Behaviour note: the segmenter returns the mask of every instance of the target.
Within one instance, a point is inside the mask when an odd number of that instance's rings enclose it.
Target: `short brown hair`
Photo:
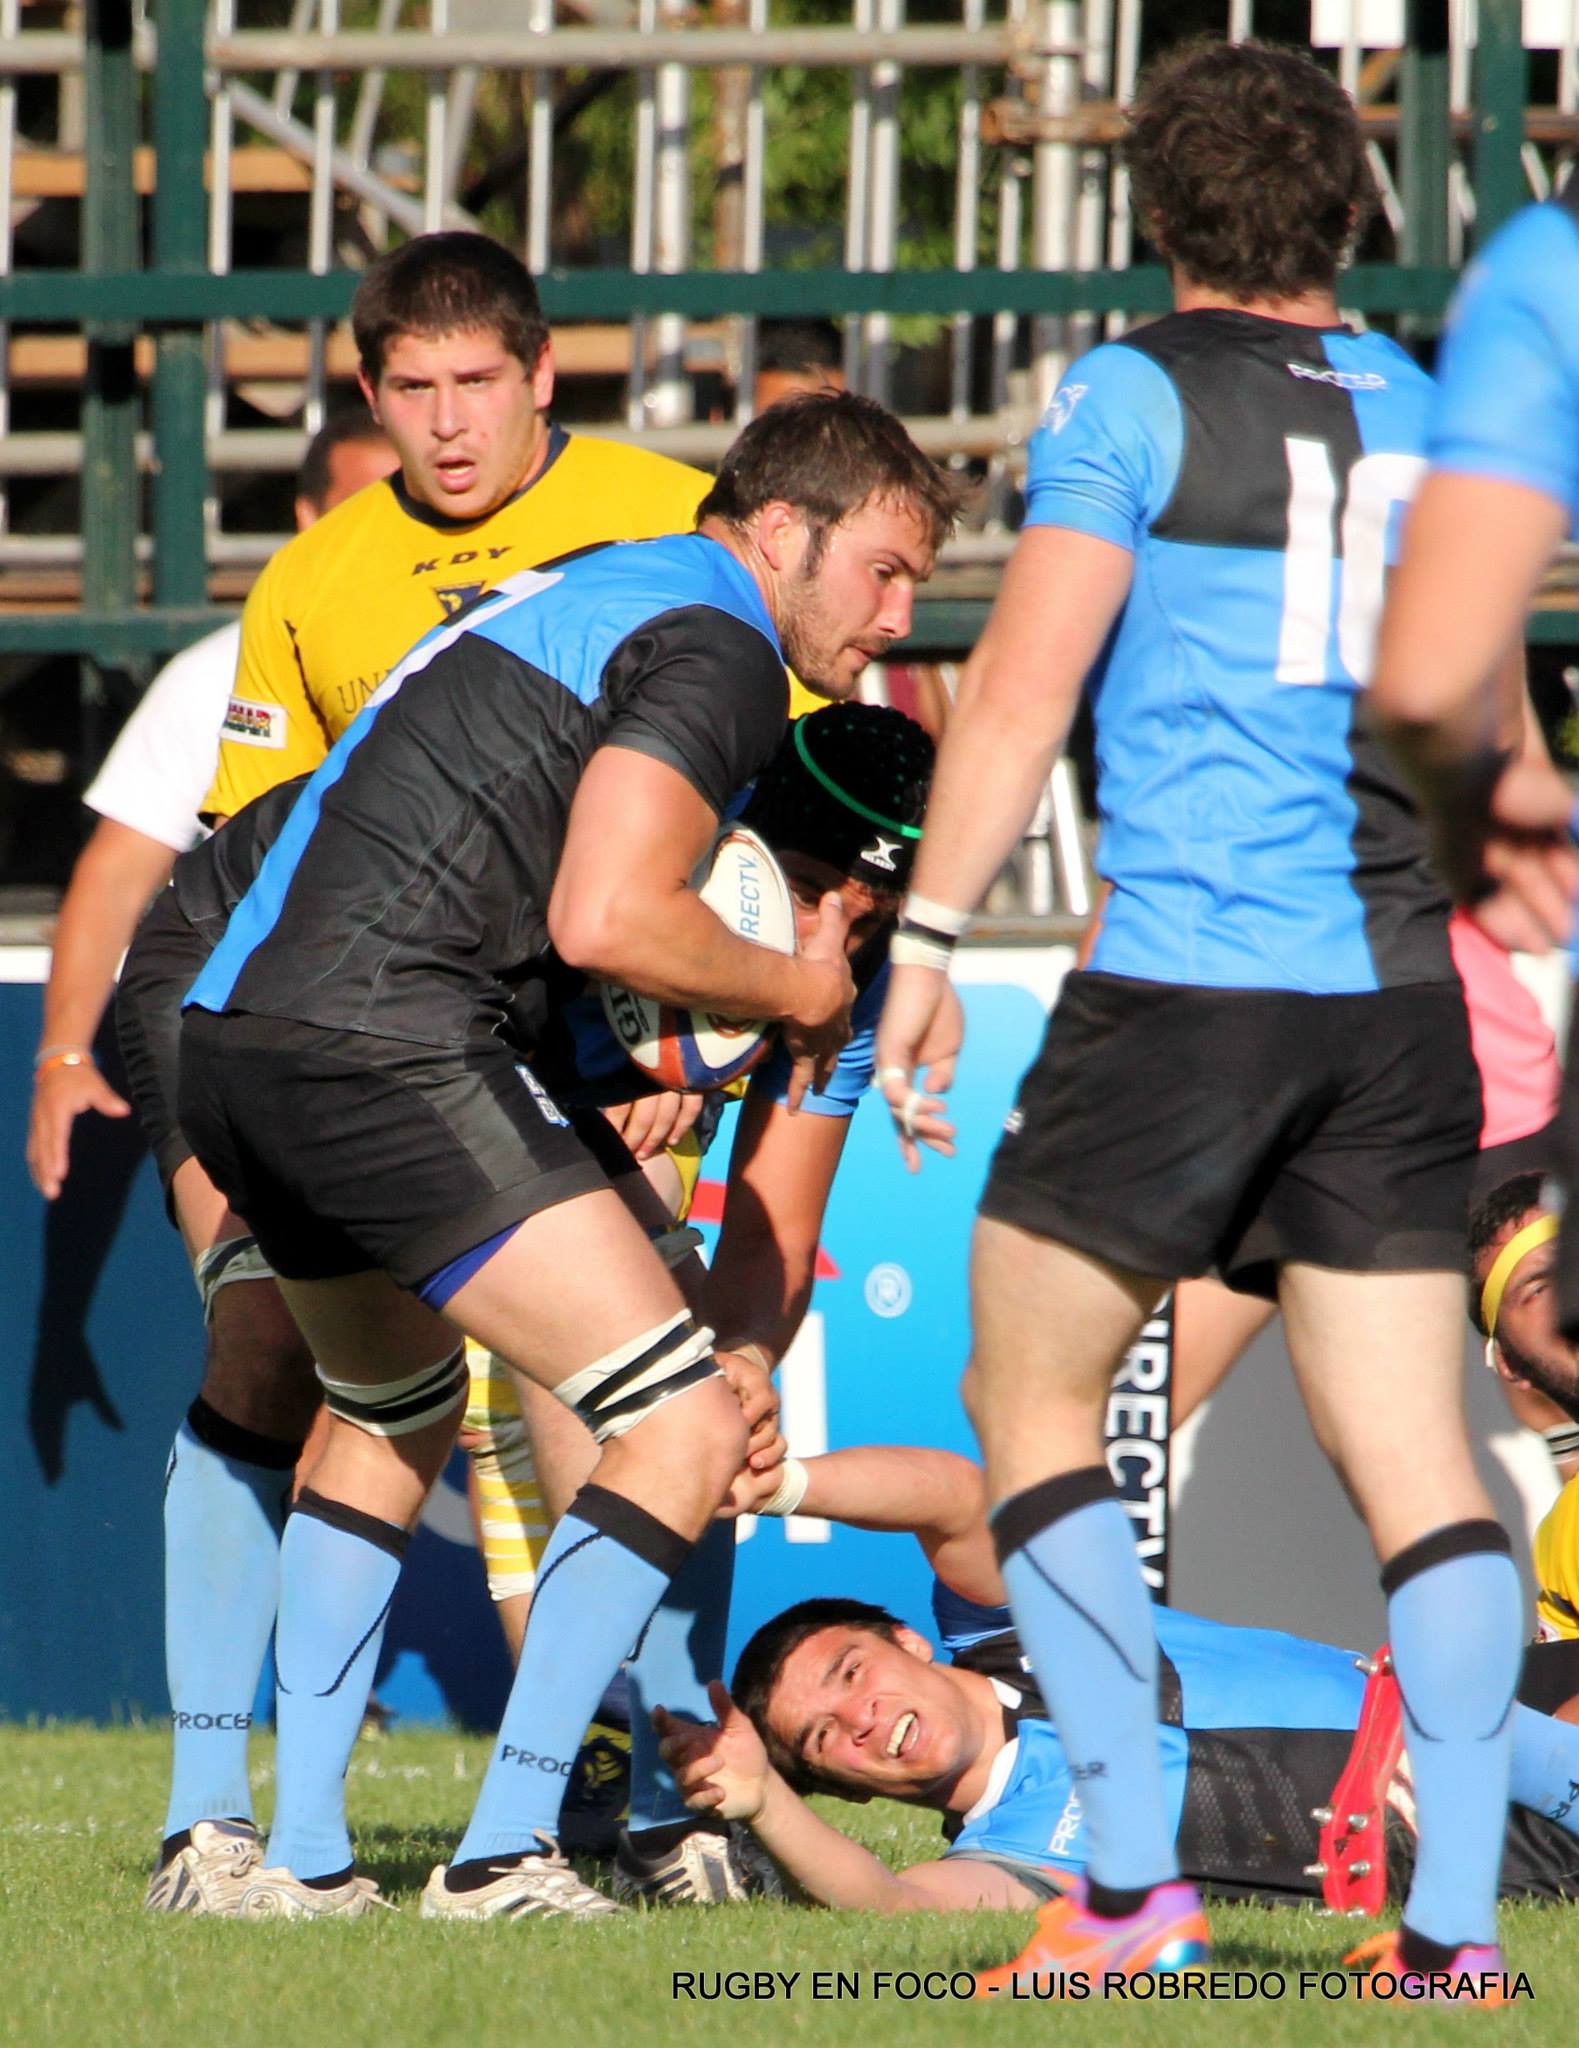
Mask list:
[[[532,275],[514,254],[488,236],[473,232],[447,231],[418,236],[371,263],[353,297],[350,318],[361,366],[370,383],[377,384],[389,344],[405,333],[426,336],[490,329],[530,373],[535,367],[550,336]]]
[[[804,513],[813,536],[812,567],[827,533],[873,499],[912,506],[935,551],[952,529],[959,503],[954,484],[915,444],[898,418],[874,400],[846,391],[824,390],[796,395],[772,407],[742,429],[724,457],[711,490],[697,509],[697,525],[713,516],[738,529],[767,504],[782,500]]]
[[[1303,52],[1252,41],[1234,44],[1206,38],[1191,40],[1158,59],[1143,76],[1128,115],[1124,154],[1132,177],[1136,209],[1166,258],[1191,280],[1239,299],[1292,296],[1330,286],[1358,231],[1377,202],[1354,104],[1338,84]]]

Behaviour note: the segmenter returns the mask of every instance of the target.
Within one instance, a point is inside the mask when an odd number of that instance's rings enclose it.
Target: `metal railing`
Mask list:
[[[626,333],[624,427],[691,459],[707,459],[727,433],[693,419],[689,358],[697,319],[724,319],[716,355],[745,417],[762,312],[846,314],[846,370],[857,389],[893,396],[895,318],[922,313],[946,323],[945,400],[923,429],[933,451],[990,463],[987,522],[1002,522],[1021,445],[1072,350],[1166,300],[1161,275],[1129,267],[1136,237],[1112,143],[1149,26],[1139,0],[958,0],[957,20],[908,23],[904,0],[853,0],[843,23],[776,23],[766,0],[720,0],[699,24],[674,0],[529,0],[526,13],[493,0],[429,0],[418,28],[405,1],[295,0],[290,27],[253,27],[246,0],[166,0],[148,21],[125,0],[87,0],[83,35],[25,27],[17,0],[0,0],[0,214],[9,236],[47,112],[24,145],[16,119],[20,79],[55,85],[54,158],[81,157],[83,194],[80,269],[0,278],[0,341],[19,321],[89,324],[82,440],[11,431],[0,457],[0,487],[81,450],[83,536],[11,535],[0,497],[0,605],[22,571],[84,559],[84,605],[118,613],[137,605],[137,474],[148,473],[156,606],[186,615],[207,601],[207,569],[236,559],[214,478],[286,466],[328,402],[332,332],[361,260],[403,232],[480,222],[464,200],[477,180],[481,91],[518,91],[525,137],[512,190],[522,253],[542,275],[551,318],[617,318]],[[1549,0],[1570,15],[1553,106],[1525,132],[1518,19],[1506,0],[1486,0],[1475,58],[1464,8],[1417,9],[1415,41],[1403,53],[1366,48],[1368,7],[1318,0],[1313,27],[1372,120],[1372,153],[1402,264],[1353,273],[1355,309],[1437,315],[1474,213],[1499,216],[1560,172],[1579,131],[1579,0]],[[848,79],[842,220],[816,223],[843,265],[786,269],[786,243],[807,224],[773,217],[769,112],[786,70]],[[609,73],[633,79],[633,130],[621,267],[568,267],[558,208],[574,123],[562,123],[563,95]],[[907,86],[920,75],[952,81],[950,269],[901,263]],[[271,152],[304,243],[297,269],[235,268],[253,196],[235,176],[244,152]],[[224,343],[238,324],[297,336],[299,372],[264,392],[280,426],[241,425]],[[137,271],[137,77],[154,81],[154,267]],[[127,366],[127,323],[156,337],[151,429]],[[693,166],[719,183],[711,250],[697,250]],[[0,348],[0,424],[20,425],[7,348]],[[1250,0],[1230,0],[1222,26],[1237,36],[1254,30]],[[693,119],[700,81],[716,100],[712,129]],[[0,613],[0,650],[19,622]]]
[[[987,466],[982,524],[1001,543],[1022,445],[1071,351],[1167,303],[1161,271],[1132,265],[1136,233],[1113,144],[1138,64],[1164,19],[1135,0],[958,0],[955,19],[908,21],[903,0],[853,0],[841,20],[789,24],[764,0],[715,0],[703,20],[676,0],[426,0],[419,26],[403,1],[296,0],[288,28],[254,26],[246,0],[162,0],[151,22],[128,0],[83,0],[84,33],[28,28],[18,0],[0,3],[0,542],[0,652],[59,646],[120,662],[188,636],[214,613],[210,598],[276,538],[232,527],[227,484],[288,467],[327,406],[355,269],[388,241],[432,225],[493,223],[502,205],[573,360],[577,321],[615,323],[623,430],[696,461],[716,455],[731,427],[691,417],[701,354],[745,416],[761,316],[818,313],[844,317],[850,381],[882,397],[894,395],[896,323],[921,315],[943,332],[935,399],[917,430],[932,451]],[[1579,138],[1579,0],[1545,0],[1558,49],[1551,105],[1527,113],[1517,0],[1417,6],[1406,46],[1379,50],[1370,0],[1315,0],[1313,31],[1364,108],[1398,261],[1351,271],[1343,298],[1361,316],[1439,317],[1467,236],[1561,176]],[[566,106],[611,76],[630,79],[629,185],[614,213],[622,260],[573,262],[564,204],[577,131]],[[840,219],[786,219],[773,175],[772,147],[808,74],[846,81]],[[947,201],[932,266],[906,253],[906,184],[915,174],[913,82],[924,76],[947,88]],[[24,348],[80,324],[88,334],[78,428],[30,425],[31,386],[11,376]],[[16,269],[16,235],[25,239],[46,160],[58,185],[80,170],[80,239],[72,269]],[[923,618],[933,647],[956,646],[979,619],[985,596],[955,573],[963,548]],[[83,479],[80,532],[51,531],[36,506],[20,531],[14,489],[77,470]],[[80,614],[14,609],[29,577],[80,570]],[[276,269],[246,263],[260,205],[295,230],[298,245]],[[286,368],[248,382],[229,363],[240,345],[273,337]],[[518,146],[486,156],[483,113],[508,100]],[[1255,30],[1252,0],[1226,0],[1221,26],[1235,36]],[[151,182],[152,262],[140,263],[139,185]],[[808,227],[823,234],[827,260],[792,269]],[[139,390],[137,336],[153,345],[149,394]],[[137,156],[145,97],[156,172]]]

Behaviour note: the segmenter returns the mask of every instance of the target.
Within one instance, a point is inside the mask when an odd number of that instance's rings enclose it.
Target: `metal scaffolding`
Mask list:
[[[943,368],[935,410],[915,423],[933,453],[990,466],[985,529],[951,558],[962,572],[922,614],[933,646],[962,645],[981,616],[1025,439],[1073,350],[1167,304],[1161,270],[1132,264],[1136,233],[1113,146],[1142,51],[1156,41],[1164,12],[1131,0],[959,0],[955,20],[907,19],[905,0],[852,0],[843,20],[778,21],[768,0],[624,0],[299,0],[287,28],[248,25],[248,0],[159,0],[149,19],[129,0],[84,0],[81,33],[27,27],[17,0],[0,0],[0,652],[57,647],[115,664],[191,637],[279,537],[227,528],[221,483],[292,466],[347,364],[341,318],[367,255],[427,226],[480,224],[471,188],[506,186],[569,373],[595,362],[623,383],[619,430],[704,463],[727,442],[729,427],[693,416],[699,371],[745,416],[761,317],[842,315],[851,382],[884,398],[895,390],[895,321],[920,314],[942,325]],[[1561,11],[1554,102],[1528,111],[1517,0],[1416,0],[1401,49],[1377,43],[1387,0],[1314,0],[1313,36],[1362,105],[1399,261],[1350,271],[1342,296],[1357,315],[1438,319],[1468,238],[1562,175],[1579,140],[1579,0],[1543,0]],[[625,261],[566,265],[557,237],[572,129],[566,99],[616,75],[633,81]],[[770,109],[785,77],[815,73],[847,79],[843,223],[775,218]],[[953,130],[949,267],[920,269],[906,258],[909,92],[919,77],[948,82]],[[82,479],[79,531],[18,530],[4,499],[9,485],[76,471]],[[80,201],[76,267],[17,269],[16,236],[37,207]],[[478,181],[478,112],[490,92],[517,108],[519,151]],[[238,265],[261,208],[296,223],[277,268]],[[29,380],[81,391],[77,428],[28,420]],[[828,231],[839,267],[791,268],[808,225]],[[1225,0],[1224,31],[1253,32],[1252,0]],[[712,247],[697,229],[712,184]]]

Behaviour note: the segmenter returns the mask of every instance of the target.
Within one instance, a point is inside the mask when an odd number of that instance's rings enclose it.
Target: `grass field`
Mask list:
[[[1366,1928],[1309,1914],[1221,1908],[1214,1915],[1217,1968],[1284,1976],[1284,1996],[1186,2004],[970,2005],[953,1998],[902,1997],[898,1972],[967,1972],[1017,1951],[1030,1916],[993,1914],[885,1919],[780,1906],[635,1914],[605,1925],[432,1926],[416,1918],[417,1890],[457,1834],[479,1779],[487,1745],[477,1739],[422,1731],[358,1747],[348,1789],[362,1860],[402,1911],[354,1924],[245,1924],[145,1916],[139,1902],[161,1810],[166,1736],[156,1729],[4,1729],[0,1737],[0,2039],[8,2043],[224,2043],[227,2048],[426,2048],[441,2042],[611,2048],[672,2041],[721,2048],[771,2041],[905,2048],[922,2043],[1084,2039],[1197,2048],[1317,2041],[1338,2048],[1396,2031],[1423,2042],[1490,2027],[1501,2041],[1568,2043],[1579,1993],[1579,1909],[1508,1909],[1503,1930],[1510,1966],[1528,1974],[1534,1998],[1494,2015],[1369,2006],[1299,1992],[1299,1971],[1324,1972]],[[840,1820],[891,1859],[919,1860],[937,1843],[931,1819],[882,1803],[837,1809]],[[747,1997],[704,2001],[675,1994],[674,1976],[736,1972]],[[261,1806],[267,1811],[271,1746],[260,1741],[256,1761]],[[793,1979],[787,1998],[771,1972]]]

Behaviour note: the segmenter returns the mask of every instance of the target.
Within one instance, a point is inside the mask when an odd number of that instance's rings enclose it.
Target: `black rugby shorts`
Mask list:
[[[578,1128],[505,1047],[492,1037],[463,1048],[439,1047],[238,1014],[218,1017],[196,1009],[186,1012],[181,1041],[179,1120],[200,1162],[252,1230],[272,1268],[284,1278],[309,1281],[380,1267],[411,1288],[492,1235],[559,1203],[609,1184]]]
[[[1343,1271],[1462,1270],[1469,1184],[1481,1121],[1481,1093],[1458,981],[1339,996],[1190,987],[1082,971],[1069,976],[994,1156],[980,1212],[1137,1272],[1172,1280],[1218,1270],[1237,1290],[1273,1298],[1278,1265],[1297,1260]]]

